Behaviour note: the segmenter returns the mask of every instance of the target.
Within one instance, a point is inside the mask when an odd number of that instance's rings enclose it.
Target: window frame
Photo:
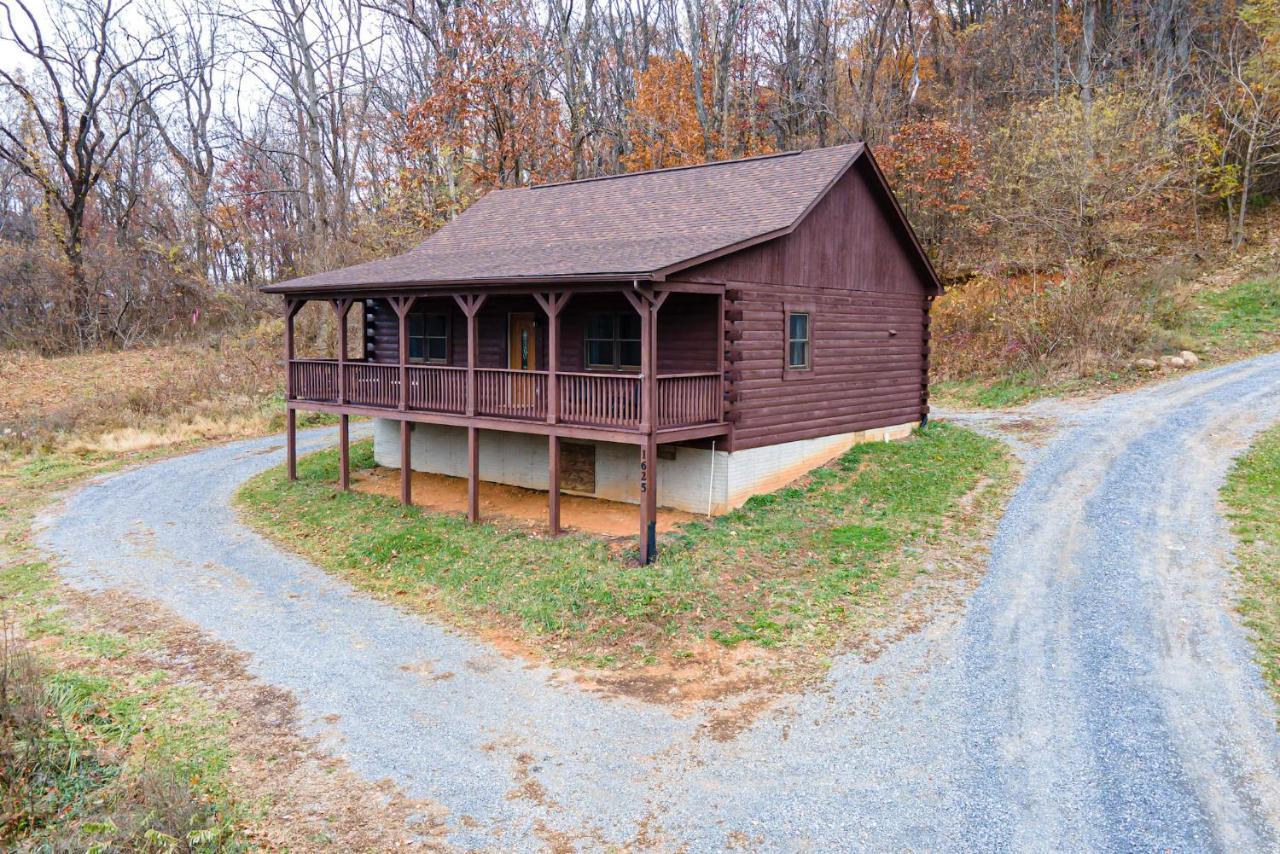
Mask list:
[[[408,340],[409,363],[445,365],[449,365],[452,348],[452,317],[450,312],[411,312],[406,319],[406,333]],[[428,318],[443,318],[444,324],[444,335],[428,335]],[[444,339],[444,356],[440,358],[430,358],[430,342],[434,339]],[[422,355],[417,357],[411,355],[414,338],[420,338],[422,342]],[[415,319],[422,324],[422,335],[414,336],[413,329]]]
[[[594,311],[587,314],[583,332],[583,366],[586,371],[627,373],[640,373],[641,364],[629,365],[622,362],[623,342],[634,342],[642,346],[643,337],[622,337],[623,317],[630,314],[639,319],[639,315],[634,312],[613,310],[615,311]],[[592,342],[603,342],[611,344],[612,363],[600,363],[591,361]],[[610,317],[611,336],[607,338],[592,336],[592,330],[595,319],[601,317]]]
[[[800,379],[812,377],[815,363],[815,355],[814,351],[816,312],[813,303],[785,303],[783,312],[782,359],[783,379]],[[807,337],[803,339],[793,339],[791,333],[791,318],[795,315],[802,315],[807,318],[806,329]],[[806,361],[803,366],[791,365],[791,352],[793,341],[804,340]]]

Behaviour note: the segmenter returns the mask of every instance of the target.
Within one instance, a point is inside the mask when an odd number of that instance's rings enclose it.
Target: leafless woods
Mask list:
[[[1276,191],[1280,166],[1280,7],[1275,0],[1231,4],[1168,0],[1121,4],[1106,0],[649,0],[170,0],[0,0],[0,199],[0,342],[54,353],[198,333],[255,312],[257,284],[402,249],[489,189],[865,139],[876,146],[929,249],[951,279],[1045,272],[1097,284],[1119,259],[1156,251],[1168,239],[1195,240],[1204,219],[1227,224],[1228,240],[1243,241],[1250,207]]]

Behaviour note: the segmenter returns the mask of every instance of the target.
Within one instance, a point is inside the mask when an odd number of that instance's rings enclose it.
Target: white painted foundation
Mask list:
[[[918,421],[899,425],[737,451],[732,454],[717,450],[713,455],[709,449],[676,447],[676,459],[658,458],[658,501],[661,506],[697,513],[721,514],[737,507],[754,495],[775,491],[861,442],[898,440],[909,436]],[[480,480],[542,490],[548,489],[548,441],[546,436],[498,431],[481,430],[479,436]],[[467,477],[467,430],[462,427],[416,423],[411,433],[411,466],[414,470],[460,477]],[[639,446],[605,442],[586,442],[596,446],[596,490],[593,497],[638,504]],[[374,419],[374,456],[379,466],[400,467],[400,424],[394,419]]]

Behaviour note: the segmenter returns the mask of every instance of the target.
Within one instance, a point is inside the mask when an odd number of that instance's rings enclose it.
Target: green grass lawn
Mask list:
[[[1190,320],[1190,331],[1211,350],[1228,354],[1248,354],[1274,348],[1280,345],[1280,275],[1245,282],[1223,290],[1203,293],[1199,300],[1200,304]]]
[[[1280,424],[1261,436],[1247,453],[1239,459],[1228,477],[1222,496],[1228,508],[1233,531],[1238,540],[1236,569],[1240,582],[1239,612],[1253,636],[1257,650],[1257,657],[1272,695],[1280,705]]]
[[[469,525],[463,517],[402,507],[394,499],[336,489],[336,451],[319,452],[299,461],[299,482],[290,484],[279,467],[256,477],[237,497],[246,518],[256,527],[369,592],[467,627],[490,630],[499,627],[557,659],[602,666],[651,663],[709,639],[728,645],[746,642],[765,648],[827,646],[866,611],[893,609],[920,576],[948,572],[949,562],[933,558],[994,518],[1012,476],[1012,463],[998,442],[939,423],[903,442],[861,445],[787,489],[751,499],[743,508],[711,521],[691,523],[661,542],[659,559],[651,566],[635,566],[633,553],[618,554],[617,544],[577,533],[552,539],[500,524]],[[353,466],[373,466],[370,443],[353,445]]]

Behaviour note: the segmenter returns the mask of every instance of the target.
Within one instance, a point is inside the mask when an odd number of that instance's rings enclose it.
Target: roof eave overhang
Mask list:
[[[473,279],[448,279],[357,282],[317,285],[281,283],[262,286],[258,289],[264,293],[302,296],[307,295],[352,292],[393,292],[424,289],[441,290],[477,288],[486,289],[517,286],[566,285],[662,281],[664,277],[657,271],[636,271],[565,275],[546,275]]]

